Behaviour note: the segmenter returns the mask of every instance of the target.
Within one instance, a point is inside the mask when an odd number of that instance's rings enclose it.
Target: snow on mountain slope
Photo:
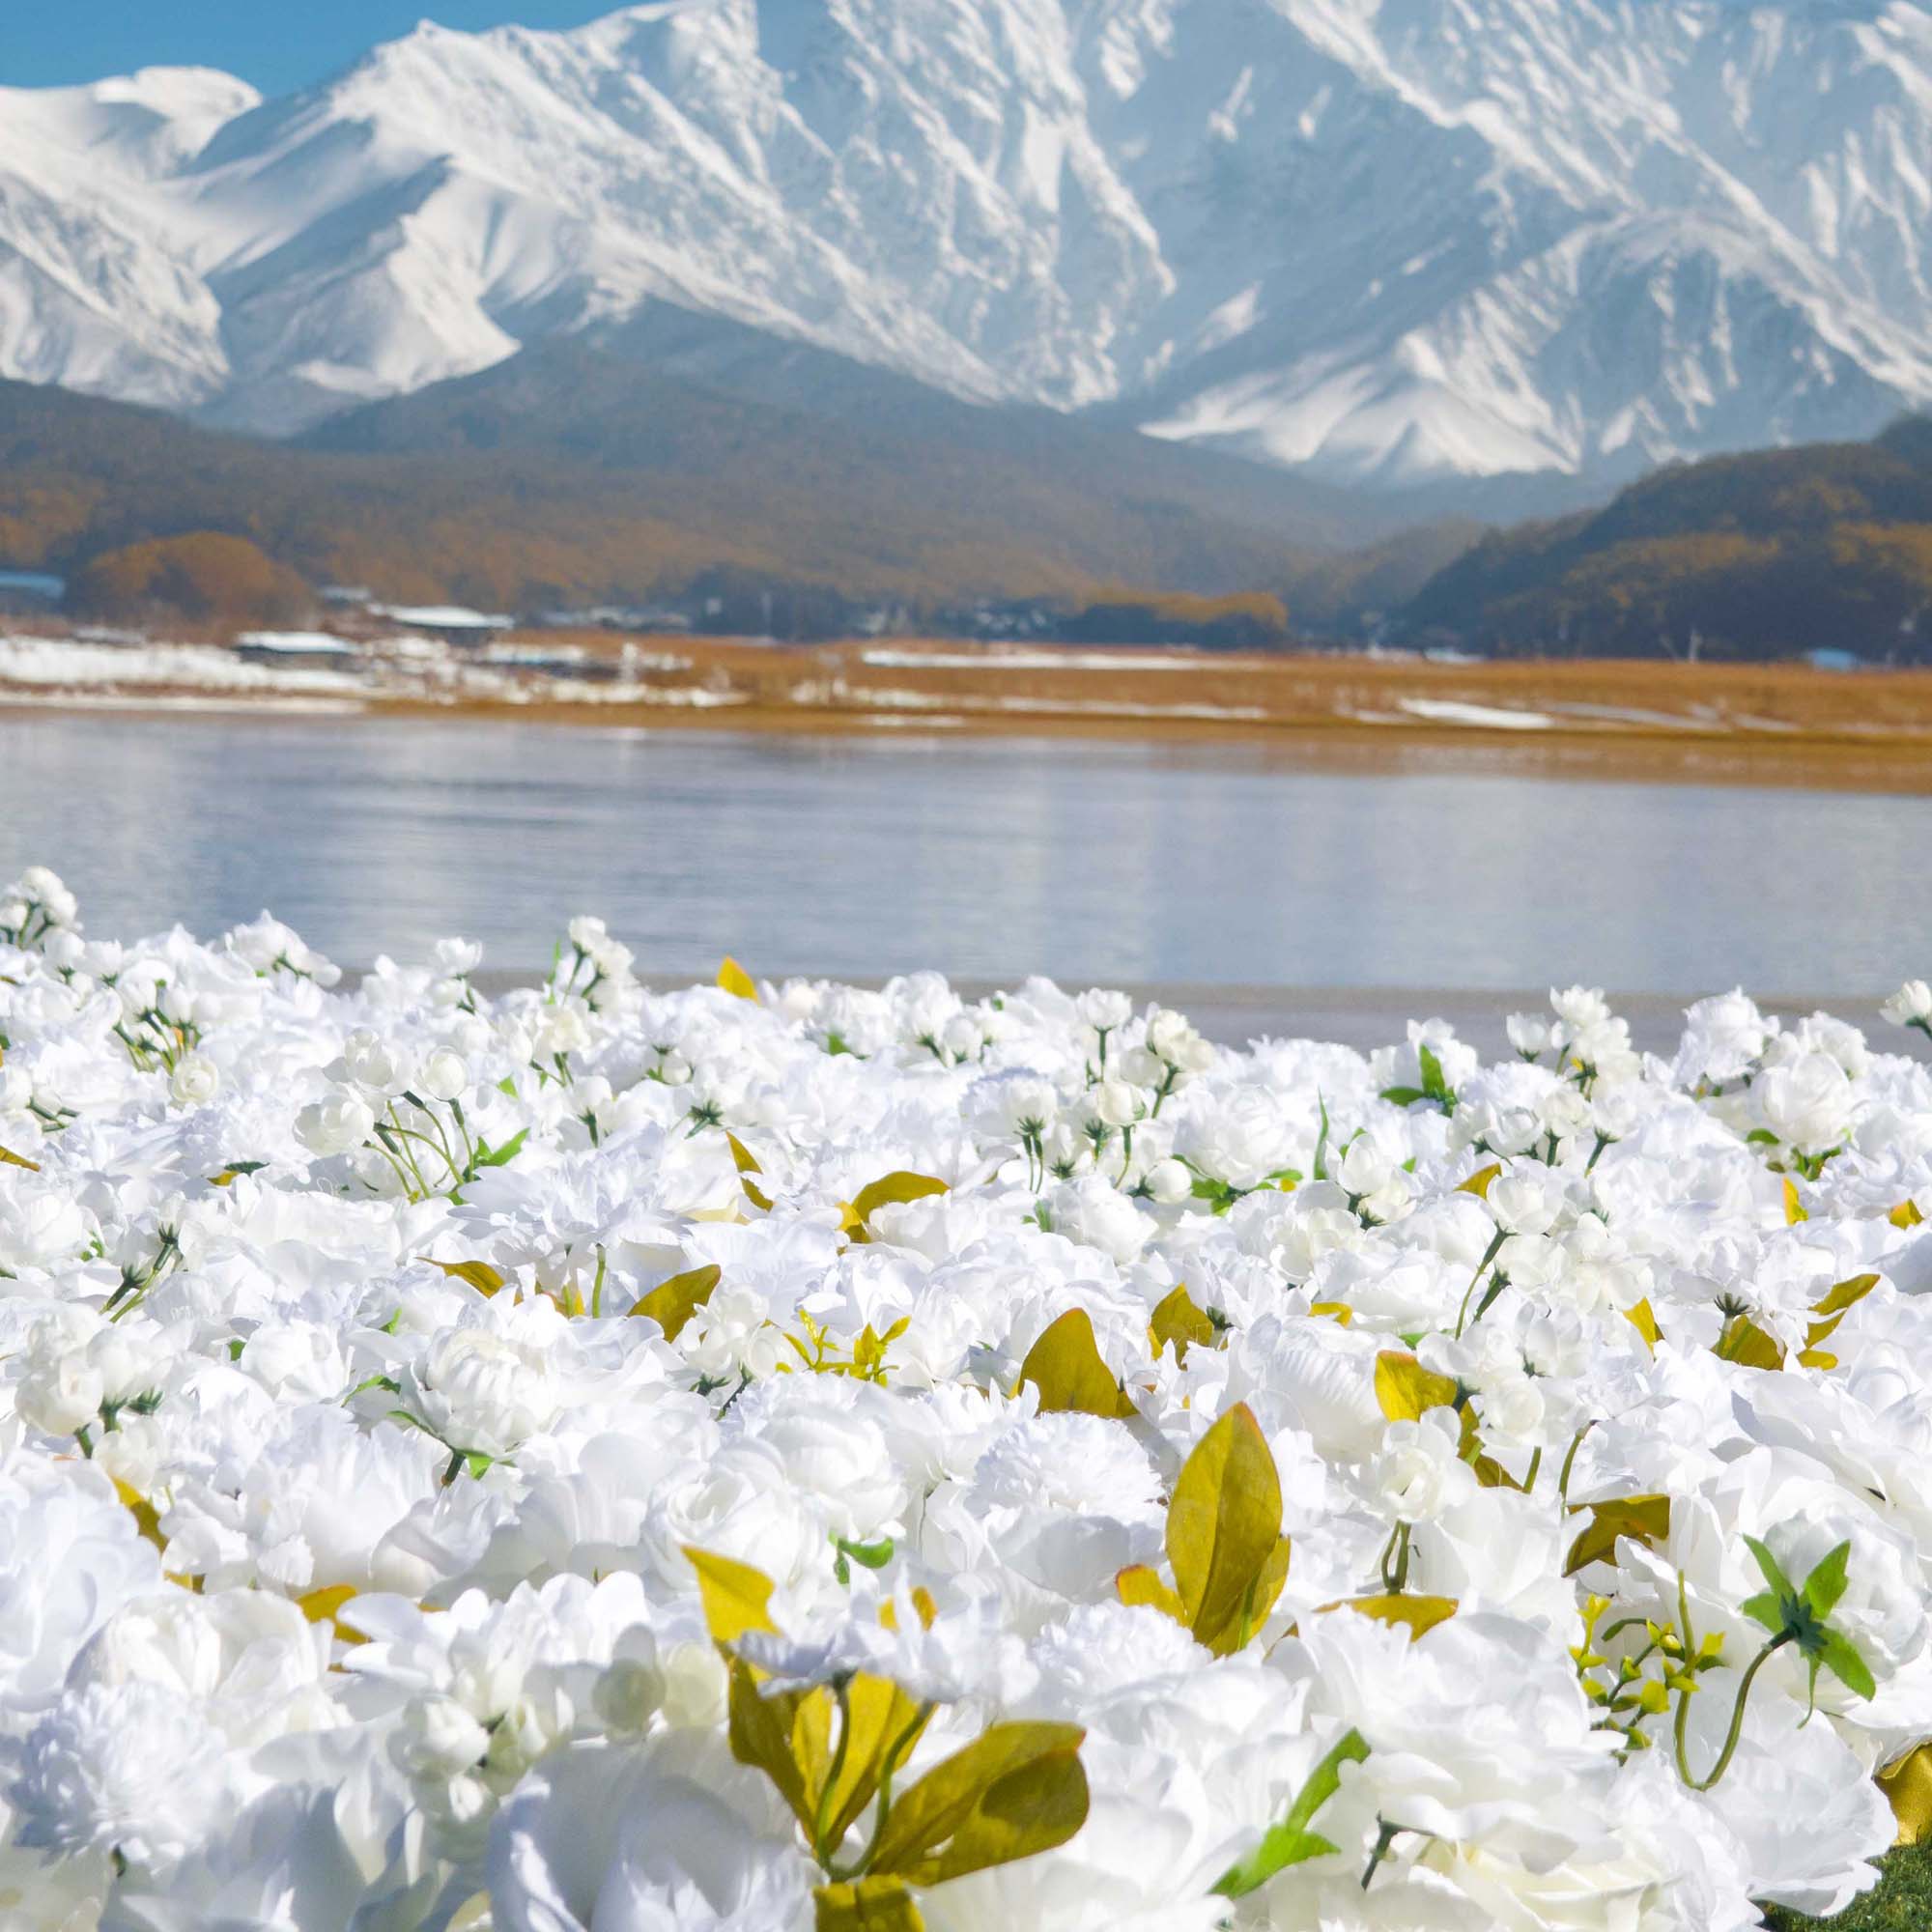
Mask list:
[[[1932,392],[1932,9],[1914,0],[714,0],[632,7],[572,33],[415,31],[314,90],[266,103],[225,76],[167,71],[59,93],[0,92],[0,369],[280,432],[350,405],[488,366],[532,339],[577,330],[616,339],[656,302],[716,316],[897,369],[963,396],[1105,409],[1165,436],[1389,487],[1527,470],[1613,479],[1673,455],[1871,430]]]

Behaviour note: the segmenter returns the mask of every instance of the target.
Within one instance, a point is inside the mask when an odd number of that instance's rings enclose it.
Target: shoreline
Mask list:
[[[115,643],[0,635],[0,729],[45,715],[257,718],[280,723],[425,721],[826,739],[1004,739],[1233,748],[1317,769],[1496,773],[1549,779],[1932,795],[1932,671],[1568,660],[1446,662],[1396,655],[1220,654],[1151,647],[962,646],[930,639],[796,645],[739,639],[652,639],[650,651],[614,635],[571,633],[518,637],[496,658],[414,639],[344,643],[353,669],[272,663],[211,640]]]

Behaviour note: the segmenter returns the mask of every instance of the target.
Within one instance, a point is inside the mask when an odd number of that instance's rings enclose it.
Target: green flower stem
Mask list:
[[[840,1677],[833,1685],[838,1711],[838,1734],[817,1805],[813,1833],[813,1855],[821,1866],[829,1871],[831,1855],[836,1848],[827,1845],[826,1840],[831,1819],[833,1798],[841,1777],[846,1759],[851,1728],[851,1717],[848,1683]]]
[[[911,1747],[937,1706],[933,1700],[922,1702],[917,1713],[887,1751],[880,1778],[874,1824],[868,1842],[856,1864],[841,1872],[834,1865],[825,1867],[836,1881],[852,1879],[867,1870],[877,1851],[891,1809],[894,1779]]]
[[[1673,1739],[1677,1767],[1685,1785],[1697,1792],[1708,1791],[1722,1777],[1732,1759],[1741,1737],[1745,1709],[1755,1676],[1766,1661],[1777,1650],[1793,1639],[1787,1631],[1770,1639],[1750,1662],[1739,1685],[1724,1746],[1710,1774],[1701,1780],[1694,1777],[1689,1768],[1687,1749],[1687,1729],[1691,1691],[1680,1690],[1673,1730]]]
[[[1484,1274],[1491,1267],[1507,1237],[1506,1232],[1498,1228],[1476,1269],[1463,1299],[1454,1335],[1458,1340],[1462,1336],[1468,1317],[1469,1301]],[[1489,1304],[1487,1299],[1476,1311],[1476,1319],[1480,1320],[1482,1314]]]

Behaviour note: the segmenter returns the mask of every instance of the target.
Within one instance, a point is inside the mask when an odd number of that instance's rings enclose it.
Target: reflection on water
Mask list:
[[[726,950],[766,971],[871,977],[930,964],[957,976],[1369,987],[1519,988],[1580,979],[1628,990],[1700,991],[1742,982],[1761,990],[1867,996],[1932,967],[1920,866],[1932,842],[1932,798],[1557,781],[1498,774],[1311,771],[1274,746],[889,737],[870,740],[428,723],[35,715],[0,721],[0,880],[36,859],[54,865],[80,893],[91,931],[125,936],[181,920],[206,934],[270,907],[345,964],[411,954],[448,931],[483,938],[493,967],[536,965],[569,915],[603,912],[649,975],[707,974]]]

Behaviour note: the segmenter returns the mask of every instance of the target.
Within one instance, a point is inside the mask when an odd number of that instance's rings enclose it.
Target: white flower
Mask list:
[[[438,973],[449,978],[466,979],[480,965],[483,955],[483,947],[479,942],[454,937],[446,937],[437,941],[432,952]]]
[[[1094,1118],[1105,1126],[1119,1128],[1131,1125],[1140,1119],[1144,1110],[1139,1094],[1127,1081],[1110,1076],[1097,1083],[1088,1097]]]
[[[413,1412],[452,1450],[476,1451],[495,1456],[508,1456],[526,1439],[549,1428],[559,1415],[563,1400],[550,1372],[547,1350],[536,1340],[521,1341],[482,1328],[459,1328],[438,1335],[404,1391]]]
[[[1903,983],[1899,989],[1883,1003],[1881,1009],[1884,1017],[1892,1024],[1901,1026],[1932,1022],[1932,985],[1923,980],[1912,980]]]
[[[374,1131],[375,1113],[363,1096],[347,1089],[338,1089],[327,1099],[303,1107],[297,1116],[295,1129],[298,1139],[312,1152],[325,1157],[340,1154],[361,1146]]]
[[[1092,989],[1077,996],[1076,1005],[1081,1020],[1094,1031],[1111,1033],[1125,1025],[1132,1013],[1132,1002],[1123,992]]]
[[[21,1749],[19,1774],[11,1793],[20,1843],[69,1858],[86,1852],[118,1853],[130,1863],[162,1876],[217,1827],[226,1809],[223,1741],[190,1699],[139,1681],[121,1686],[93,1684],[68,1695],[32,1729]]]
[[[214,1099],[220,1088],[220,1073],[213,1061],[202,1053],[188,1053],[178,1063],[170,1078],[170,1096],[179,1107],[194,1107],[206,1105]]]
[[[1529,1013],[1513,1013],[1505,1020],[1506,1035],[1513,1049],[1523,1057],[1533,1059],[1541,1055],[1549,1045],[1551,1028],[1548,1021],[1540,1015]]]
[[[1841,1143],[1850,1127],[1856,1097],[1850,1078],[1834,1057],[1812,1051],[1792,1062],[1768,1068],[1749,1090],[1759,1122],[1778,1139],[1804,1153],[1819,1153]]]
[[[1148,1172],[1147,1184],[1151,1197],[1160,1204],[1170,1206],[1185,1201],[1191,1196],[1194,1177],[1180,1160],[1169,1156],[1156,1163]]]
[[[1473,1471],[1460,1458],[1460,1430],[1448,1409],[1432,1407],[1418,1420],[1391,1422],[1373,1464],[1372,1481],[1383,1507],[1398,1520],[1414,1524],[1428,1522],[1473,1492],[1477,1483]]]
[[[367,1029],[357,1029],[343,1042],[342,1065],[345,1078],[380,1099],[395,1097],[411,1085],[414,1070],[412,1059],[393,1042]]]
[[[469,1068],[462,1056],[446,1048],[439,1048],[430,1053],[423,1065],[419,1077],[420,1090],[432,1100],[447,1102],[459,1099],[469,1090]]]

